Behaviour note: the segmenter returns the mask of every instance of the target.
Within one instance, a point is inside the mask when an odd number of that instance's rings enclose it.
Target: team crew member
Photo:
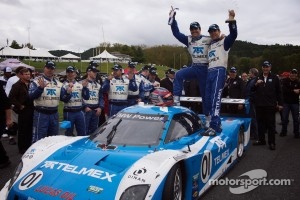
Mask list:
[[[254,96],[255,98],[255,93],[253,89],[254,85],[256,82],[256,78],[258,75],[258,70],[255,68],[251,68],[249,71],[249,80],[248,80],[244,89],[244,92],[245,100],[249,102],[249,113],[247,113],[250,118],[251,116],[250,134],[250,138],[253,139],[258,140],[258,136],[257,119],[256,114]]]
[[[97,129],[99,121],[99,117],[104,106],[103,94],[101,89],[101,85],[97,82],[96,78],[97,74],[100,71],[93,65],[89,65],[86,70],[87,74],[87,79],[88,83],[87,87],[89,91],[89,96],[88,100],[83,99],[85,110],[86,131],[86,134],[90,134],[94,132]]]
[[[67,79],[63,84],[62,90],[61,93],[61,99],[64,103],[64,110],[63,108],[64,120],[71,121],[71,128],[68,128],[65,133],[68,136],[73,136],[74,124],[76,127],[77,136],[82,136],[86,135],[86,128],[85,115],[83,111],[83,99],[88,100],[90,96],[89,91],[87,87],[88,83],[86,80],[83,80],[82,83],[77,82],[76,79],[77,73],[76,75],[76,70],[74,66],[68,66],[66,70],[66,73]]]
[[[229,19],[225,22],[229,22],[229,26],[230,34],[226,37],[221,38],[219,26],[217,24],[213,24],[209,27],[208,31],[212,40],[212,42],[208,49],[209,61],[208,73],[207,77],[206,90],[204,96],[207,108],[205,109],[209,110],[209,115],[211,116],[211,120],[209,128],[206,132],[207,135],[213,135],[222,131],[221,126],[220,113],[222,92],[225,83],[228,58],[228,54],[230,49],[234,42],[237,37],[237,29],[236,22],[234,19],[235,14],[233,10],[229,10]]]
[[[259,139],[252,145],[265,145],[266,143],[265,138],[265,134],[268,130],[268,142],[270,150],[275,150],[275,131],[276,124],[275,115],[278,107],[278,111],[282,110],[282,105],[283,105],[281,88],[279,79],[276,75],[271,73],[271,64],[267,61],[265,61],[262,66],[263,73],[258,76],[253,90],[255,91],[255,102],[257,118],[258,128],[258,135]]]
[[[5,86],[5,92],[8,97],[11,90],[12,86],[12,85],[16,83],[19,79],[21,75],[20,72],[20,70],[26,68],[22,66],[19,66],[15,71],[16,75],[9,78],[8,79]],[[12,110],[12,114],[11,116],[13,121],[12,129],[13,130],[8,132],[9,134],[9,144],[14,145],[16,144],[15,137],[15,136],[17,133],[17,129],[13,128],[15,126],[17,126],[18,122],[18,114],[16,113]]]
[[[155,89],[160,87],[160,82],[155,78],[158,76],[155,68],[150,68],[149,73],[149,75],[148,79],[152,84]]]
[[[188,80],[195,79],[199,81],[199,87],[201,96],[205,96],[206,80],[207,76],[208,62],[208,47],[211,41],[211,38],[207,36],[201,35],[201,28],[199,22],[192,22],[190,25],[190,31],[191,35],[187,36],[180,32],[176,20],[174,19],[171,25],[172,32],[176,39],[177,39],[182,43],[187,46],[189,52],[192,58],[192,63],[191,67],[184,68],[176,72],[175,79],[173,83],[174,87],[173,86],[174,103],[179,105],[179,96],[181,96],[183,88],[183,84],[184,80]],[[206,99],[203,99],[203,111],[206,116],[208,115],[208,111],[206,109]]]
[[[44,67],[44,74],[38,77],[30,84],[29,93],[30,98],[34,100],[34,104],[35,108],[33,122],[33,134],[32,143],[33,143],[47,136],[58,135],[59,124],[58,119],[59,119],[58,114],[58,106],[59,104],[62,85],[63,84],[54,78],[54,74],[56,66],[54,62],[50,61],[47,61]]]
[[[117,64],[112,68],[113,70],[113,75],[109,75],[105,81],[102,87],[103,92],[108,92],[109,106],[109,117],[112,116],[117,113],[124,108],[126,108],[128,104],[128,94],[129,90],[133,91],[133,92],[137,90],[138,89],[137,84],[136,84],[132,73],[128,74],[128,76],[122,76],[122,66]]]
[[[136,70],[136,66],[134,62],[129,62],[128,65],[128,69],[127,67],[126,74],[125,72],[127,78],[132,75],[135,82],[138,88],[136,91],[128,90],[128,106],[136,105],[137,103],[141,101],[140,95],[140,91],[142,91],[143,90],[142,85],[142,79],[139,75],[135,75]]]
[[[145,103],[146,104],[150,103],[150,93],[154,90],[154,86],[153,85],[148,79],[150,72],[151,66],[146,65],[142,67],[141,72],[139,75],[142,80],[142,87],[140,87],[140,95],[141,101]]]
[[[29,97],[29,93],[28,93],[31,76],[29,69],[25,68],[23,68],[20,72],[20,79],[13,85],[9,95],[9,98],[14,106],[13,109],[18,115],[18,145],[19,153],[23,154],[31,145],[32,137],[33,114],[34,110],[33,102],[32,101]]]
[[[235,67],[231,67],[229,71],[229,78],[226,80],[222,96],[226,98],[241,99],[245,98],[244,97],[244,83],[242,79],[238,76],[237,75],[237,70]],[[243,105],[241,104],[237,105],[226,105],[226,109],[225,110],[226,112],[235,113],[243,113]]]
[[[4,72],[3,76],[0,77],[0,82],[1,80],[4,84],[5,82],[4,86],[4,90],[5,88],[6,83],[11,76],[12,70],[10,67],[5,67],[3,71]]]
[[[284,78],[281,82],[282,86],[283,100],[282,121],[282,129],[280,134],[281,138],[287,135],[287,128],[289,120],[289,114],[291,110],[291,112],[293,120],[293,130],[294,136],[295,138],[299,138],[299,102],[300,84],[299,80],[297,77],[298,73],[297,69],[292,69],[288,78]]]
[[[171,69],[169,69],[166,71],[165,72],[166,77],[161,80],[160,85],[161,87],[165,88],[170,92],[173,94],[173,85],[175,74],[175,70]]]

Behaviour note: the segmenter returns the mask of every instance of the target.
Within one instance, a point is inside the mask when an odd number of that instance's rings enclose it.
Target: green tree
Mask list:
[[[16,40],[13,40],[10,46],[12,48],[17,49],[21,49],[22,47],[18,44]]]

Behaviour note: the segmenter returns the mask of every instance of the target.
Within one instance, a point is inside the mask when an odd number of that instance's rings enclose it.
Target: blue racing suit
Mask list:
[[[217,132],[221,132],[221,123],[220,116],[221,102],[222,92],[225,84],[226,78],[226,74],[228,58],[228,54],[230,49],[234,42],[237,37],[237,31],[236,22],[230,22],[229,25],[230,34],[226,37],[211,42],[211,44],[208,49],[209,63],[207,79],[206,87],[205,98],[207,109],[209,111],[209,115],[211,115],[211,119],[210,126],[212,128]]]
[[[29,97],[34,100],[34,104],[35,108],[33,120],[33,134],[32,143],[33,143],[47,136],[58,135],[59,124],[58,119],[59,121],[58,112],[58,107],[60,99],[60,96],[62,85],[59,81],[53,78],[49,78],[43,75],[44,76],[37,77],[34,81],[30,83],[29,90]],[[46,87],[43,88],[39,86],[38,78],[42,78],[46,84]]]
[[[61,92],[61,99],[64,103],[64,107],[63,111],[64,115],[64,120],[70,121],[71,123],[71,128],[66,129],[65,135],[69,136],[73,136],[74,124],[76,127],[77,136],[83,136],[87,135],[86,130],[86,126],[85,115],[83,111],[83,99],[88,100],[90,96],[89,94],[89,90],[87,87],[83,87],[82,84],[78,83],[77,81],[73,81],[72,84],[73,84],[72,91],[71,93],[67,93],[68,88],[70,83],[67,79],[63,84],[63,86]]]
[[[101,85],[95,80],[88,80],[88,84],[87,87],[89,91],[89,97],[87,100],[83,99],[84,107],[85,108],[90,108],[91,110],[87,112],[85,112],[86,132],[88,135],[92,133],[97,129],[99,121],[99,116],[96,115],[96,109],[101,108],[103,111],[104,106],[104,102],[103,95],[101,88]]]
[[[112,80],[106,79],[102,87],[103,92],[107,92],[108,93],[109,105],[109,117],[112,116],[128,106],[128,90],[135,91],[138,89],[137,85],[134,79],[129,80],[129,79],[124,76],[120,77],[122,78],[113,78]]]
[[[197,38],[192,38],[191,36],[187,36],[180,32],[176,20],[174,20],[171,26],[171,29],[174,36],[177,39],[182,43],[187,46],[189,52],[192,58],[192,63],[191,67],[184,68],[176,72],[175,77],[173,84],[173,92],[174,96],[181,96],[183,88],[183,80],[190,80],[194,79],[198,80],[200,93],[203,98],[205,95],[206,82],[208,65],[208,58],[207,54],[209,45],[211,41],[210,37],[201,35]],[[205,115],[208,115],[208,112],[206,104],[206,99],[202,98],[203,111]]]
[[[139,99],[141,99],[141,96],[140,96],[143,92],[142,82],[142,78],[138,75],[135,74],[133,77],[134,80],[137,86],[137,90],[135,91],[131,91],[129,88],[128,95],[128,106],[132,106],[137,104]]]
[[[141,101],[145,103],[145,104],[149,104],[150,102],[150,93],[154,90],[154,86],[153,85],[143,74],[139,74],[139,78],[140,77],[142,81],[141,80],[141,85],[139,89],[140,91],[140,95]]]

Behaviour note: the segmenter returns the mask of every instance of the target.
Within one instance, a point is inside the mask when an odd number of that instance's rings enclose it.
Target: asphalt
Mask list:
[[[291,181],[291,185],[286,186],[282,185],[275,186],[267,185],[261,185],[251,191],[241,194],[234,194],[229,191],[230,185],[214,186],[212,187],[200,198],[206,200],[219,200],[229,199],[246,200],[250,199],[263,200],[267,200],[272,199],[277,200],[296,200],[300,199],[300,143],[300,139],[294,139],[292,132],[292,123],[290,123],[288,129],[288,135],[285,137],[280,137],[277,133],[276,138],[276,150],[274,151],[269,150],[268,146],[250,146],[244,157],[222,178],[225,179],[238,179],[243,174],[249,171],[257,169],[261,169],[267,171],[267,180],[273,179],[278,181],[279,180],[287,179]],[[8,167],[0,170],[0,188],[2,188],[12,175],[21,158],[16,145],[8,145],[8,138],[1,138],[2,142],[6,150],[11,161],[11,165]],[[277,122],[276,129],[279,134],[281,126]],[[279,116],[277,116],[277,121],[279,121]]]

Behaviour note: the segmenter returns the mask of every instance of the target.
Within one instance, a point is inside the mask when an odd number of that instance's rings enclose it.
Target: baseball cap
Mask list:
[[[122,70],[122,66],[118,64],[116,64],[111,68],[114,70]]]
[[[66,68],[66,72],[72,72],[76,71],[76,68],[73,66],[69,66]]]
[[[142,67],[142,71],[146,70],[150,70],[151,68],[151,66],[147,65],[145,65]]]
[[[297,69],[293,69],[289,72],[293,74],[298,74],[298,73]]]
[[[52,61],[47,61],[45,65],[45,67],[55,69],[56,67],[55,63]]]
[[[214,30],[220,30],[219,26],[217,24],[213,24],[209,26],[208,32],[210,32]]]
[[[6,73],[11,73],[12,71],[13,70],[9,67],[5,67],[3,71]]]
[[[155,68],[151,68],[149,71],[149,73],[153,75],[157,75],[157,72]]]
[[[171,69],[169,69],[164,73],[167,74],[175,74],[175,70],[170,68]]]
[[[128,66],[131,68],[135,68],[136,66],[137,65],[133,62],[128,62]]]
[[[230,72],[234,73],[238,72],[237,71],[236,67],[231,67],[230,70]]]
[[[99,65],[97,61],[90,61],[89,64],[89,66],[93,66],[98,67]]]
[[[199,29],[197,28],[201,29],[200,24],[197,22],[192,22],[190,25],[190,29]]]
[[[271,67],[271,63],[268,61],[264,61],[262,66],[265,67]]]
[[[95,67],[97,66],[90,65],[89,67],[88,65],[86,72],[92,71],[95,72],[99,72],[99,70]]]

